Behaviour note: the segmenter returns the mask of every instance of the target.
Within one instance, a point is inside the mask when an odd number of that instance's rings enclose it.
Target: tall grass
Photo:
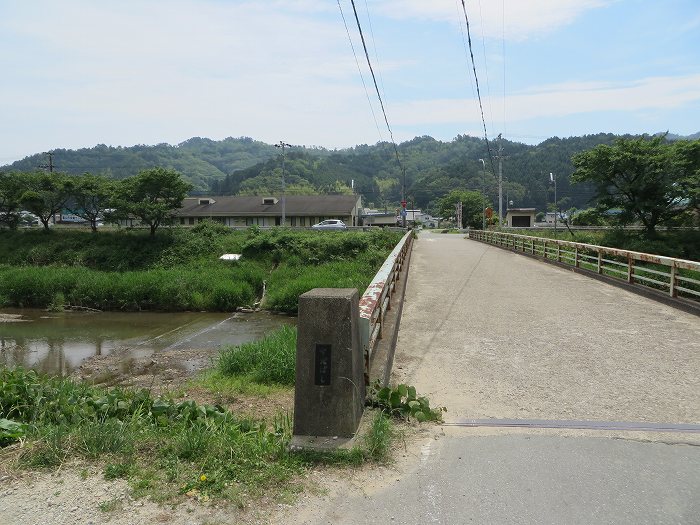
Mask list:
[[[74,268],[0,267],[0,306],[36,307],[43,308],[55,303],[55,298],[60,295],[69,305],[109,310],[162,310],[166,311],[187,310],[230,311],[241,305],[254,304],[266,273],[263,267],[255,263],[242,263],[234,267],[221,264],[202,268],[186,268],[158,269],[139,272],[101,272],[85,268]]]
[[[297,333],[295,327],[284,326],[278,330],[269,334],[261,340],[225,348],[221,353],[217,362],[217,368],[222,375],[233,376],[244,376],[257,383],[266,384],[272,384],[293,385],[295,381],[295,366]]]
[[[62,303],[105,310],[162,310],[166,311],[189,310],[230,311],[239,306],[253,305],[262,294],[263,280],[267,280],[268,299],[265,307],[288,312],[297,312],[297,296],[315,287],[356,287],[363,291],[386,256],[400,238],[400,234],[382,231],[364,232],[323,232],[283,229],[234,231],[221,225],[203,223],[190,230],[177,229],[161,232],[153,239],[145,232],[103,232],[59,231],[46,233],[37,231],[15,232],[0,230],[0,306],[60,308]],[[218,257],[225,252],[243,253],[244,259],[235,264],[219,261]]]

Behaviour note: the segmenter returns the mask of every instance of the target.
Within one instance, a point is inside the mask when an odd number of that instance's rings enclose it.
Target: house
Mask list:
[[[362,226],[396,226],[399,219],[395,210],[389,211],[382,211],[365,208],[362,213]]]
[[[555,221],[555,212],[547,212],[545,215],[545,223],[554,225]],[[568,215],[565,213],[560,211],[556,214],[557,222],[562,222],[568,219]]]
[[[536,212],[536,208],[508,208],[506,211],[506,225],[509,227],[531,227],[535,225]]]
[[[309,196],[289,195],[285,196],[230,196],[192,197],[184,199],[181,208],[174,212],[174,223],[185,226],[193,225],[206,219],[216,221],[231,227],[259,226],[263,227],[274,226],[308,227],[327,219],[340,219],[348,226],[359,226],[361,214],[361,197],[357,195],[315,195]],[[283,212],[285,217],[284,225],[282,223]]]

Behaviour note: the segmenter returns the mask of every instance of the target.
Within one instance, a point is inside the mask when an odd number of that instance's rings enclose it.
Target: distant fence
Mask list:
[[[644,287],[667,293],[670,298],[681,298],[696,302],[700,302],[700,262],[693,261],[581,243],[494,231],[470,230],[469,238],[519,252],[531,255],[623,281],[631,285]]]
[[[408,231],[399,242],[385,261],[360,299],[359,303],[360,317],[361,341],[364,350],[365,366],[365,377],[368,379],[371,357],[378,340],[381,339],[385,313],[391,306],[391,298],[395,290],[407,257],[412,247],[413,237],[413,231]]]

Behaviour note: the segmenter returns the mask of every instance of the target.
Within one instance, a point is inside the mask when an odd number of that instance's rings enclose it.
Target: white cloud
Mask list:
[[[500,38],[505,34],[505,39],[518,41],[543,35],[571,23],[585,11],[605,6],[615,0],[506,0],[499,2],[493,1],[480,2],[477,10],[475,2],[467,2],[466,6],[473,35],[483,33],[485,37]],[[464,24],[464,14],[460,0],[376,0],[373,4],[373,9],[377,9],[386,16],[399,19],[413,19]]]
[[[597,112],[639,112],[651,110],[665,110],[681,108],[689,103],[700,101],[700,74],[675,77],[653,77],[626,83],[592,82],[554,84],[542,86],[506,98],[507,115],[508,121],[514,122],[537,118],[558,117]],[[408,102],[394,107],[394,120],[400,125],[466,123],[472,123],[479,118],[478,103],[475,99],[441,99]],[[494,101],[493,107],[499,108],[499,101]],[[486,98],[483,105],[489,108],[489,102]],[[497,121],[503,115],[493,115]]]

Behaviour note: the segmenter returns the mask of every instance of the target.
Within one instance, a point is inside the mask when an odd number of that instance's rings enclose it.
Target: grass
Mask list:
[[[263,339],[224,349],[219,356],[217,363],[217,369],[222,375],[243,377],[254,383],[267,384],[293,385],[295,380],[295,367],[297,334],[296,327],[285,326],[267,335]]]
[[[155,502],[175,502],[187,497],[200,501],[225,500],[240,506],[258,498],[273,496],[287,497],[302,490],[298,476],[317,463],[340,466],[357,466],[369,461],[387,462],[394,433],[390,420],[380,410],[374,415],[368,434],[354,449],[336,452],[291,454],[287,449],[291,432],[290,416],[278,416],[268,423],[239,418],[221,407],[197,404],[193,401],[177,402],[167,398],[154,398],[149,392],[98,388],[66,379],[52,378],[21,369],[1,369],[0,374],[0,415],[25,425],[24,446],[16,448],[16,468],[54,469],[69,460],[81,460],[89,464],[102,464],[104,479],[123,479],[129,482],[134,497],[150,496]],[[108,512],[114,510],[108,501],[102,510]]]
[[[162,231],[153,239],[145,232],[114,231],[95,234],[83,231],[16,231],[0,230],[0,307],[8,306],[61,309],[65,306],[89,307],[104,310],[138,311],[143,310],[174,311],[231,311],[240,306],[251,306],[261,299],[263,282],[267,281],[266,308],[292,313],[297,312],[297,296],[315,287],[356,287],[362,291],[401,236],[396,233],[383,231],[363,232],[321,232],[285,229],[236,231],[211,223],[203,223],[189,230],[177,229]],[[222,253],[243,253],[243,261],[233,263],[217,260]]]

